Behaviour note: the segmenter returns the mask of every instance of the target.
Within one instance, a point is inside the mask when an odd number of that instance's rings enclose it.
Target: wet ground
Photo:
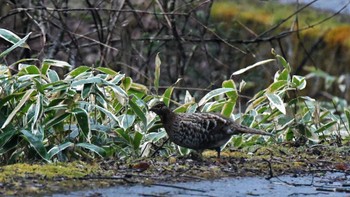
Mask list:
[[[198,196],[221,196],[219,197],[228,196],[300,196],[350,196],[350,179],[346,178],[346,173],[330,173],[328,172],[323,175],[317,174],[319,175],[288,176],[281,176],[272,178],[268,180],[262,177],[242,177],[219,179],[220,180],[204,181],[190,182],[170,184],[153,184],[149,186],[140,185],[128,186],[120,186],[103,189],[98,189],[82,191],[72,192],[65,194],[54,194],[53,197],[82,196],[101,196],[105,197],[124,196]]]
[[[122,160],[111,159],[89,162],[76,161],[71,163],[35,164],[20,164],[8,165],[0,167],[0,196],[111,196],[226,196],[346,196],[350,190],[350,181],[347,177],[350,172],[350,146],[338,147],[320,145],[308,147],[291,147],[285,144],[273,146],[254,146],[247,149],[232,150],[228,149],[222,152],[221,159],[217,160],[215,151],[207,151],[202,154],[202,158],[192,158],[188,156],[180,156],[141,158]]]

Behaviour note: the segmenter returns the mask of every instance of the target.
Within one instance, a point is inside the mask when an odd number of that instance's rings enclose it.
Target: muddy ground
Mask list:
[[[48,195],[54,193],[73,191],[85,189],[91,189],[107,187],[119,185],[129,185],[140,184],[152,186],[161,183],[173,183],[217,179],[231,177],[260,177],[268,179],[283,175],[298,176],[304,174],[321,176],[326,173],[333,172],[349,173],[350,147],[334,147],[322,145],[318,145],[307,147],[289,147],[285,145],[277,145],[269,147],[255,146],[246,149],[234,150],[225,150],[220,160],[216,159],[216,153],[212,151],[207,151],[203,153],[201,158],[182,157],[180,156],[143,158],[124,160],[114,159],[110,159],[95,161],[77,161],[69,163],[59,163],[47,164],[39,163],[6,165],[0,168],[0,195]]]

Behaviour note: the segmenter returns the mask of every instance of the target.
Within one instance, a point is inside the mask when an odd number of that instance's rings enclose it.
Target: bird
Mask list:
[[[266,135],[272,136],[273,134],[239,124],[228,118],[216,113],[207,112],[189,113],[175,113],[161,101],[159,101],[152,106],[149,110],[153,112],[159,116],[165,130],[171,142],[172,142],[180,146],[198,151],[202,151],[206,149],[217,150],[217,158],[220,158],[221,147],[231,139],[232,135],[242,134],[244,133]]]

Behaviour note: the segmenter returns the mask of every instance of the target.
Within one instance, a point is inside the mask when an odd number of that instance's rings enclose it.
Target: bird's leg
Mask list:
[[[214,149],[217,151],[217,158],[220,159],[220,155],[221,149],[222,148],[218,147]]]

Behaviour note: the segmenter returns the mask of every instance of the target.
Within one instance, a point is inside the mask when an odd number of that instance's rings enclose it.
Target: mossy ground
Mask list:
[[[329,171],[346,171],[349,169],[348,162],[350,159],[349,147],[342,147],[338,148],[327,146],[319,145],[312,147],[289,147],[285,145],[276,145],[268,147],[258,146],[254,146],[246,149],[234,150],[224,150],[220,162],[216,157],[216,152],[212,151],[207,151],[202,154],[202,158],[192,159],[189,157],[178,157],[174,156],[166,158],[164,157],[144,158],[132,160],[127,162],[116,159],[105,160],[96,162],[80,162],[45,164],[17,164],[4,166],[0,168],[0,195],[36,195],[67,192],[76,190],[105,187],[116,185],[134,184],[136,183],[149,185],[160,182],[171,182],[204,180],[221,178],[226,177],[249,176],[257,176],[264,178],[286,174],[307,174],[309,173],[321,175]]]

